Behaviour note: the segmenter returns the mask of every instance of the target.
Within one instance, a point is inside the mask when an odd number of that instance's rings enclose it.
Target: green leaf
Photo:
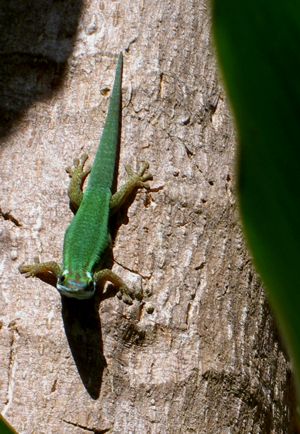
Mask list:
[[[17,433],[10,424],[6,421],[2,415],[0,415],[0,434],[17,434]]]
[[[240,208],[245,232],[258,270],[267,288],[270,301],[293,363],[298,394],[300,399],[300,221],[300,22],[300,2],[295,0],[278,1],[274,0],[213,0],[213,25],[217,53],[238,129],[239,140],[238,161],[238,187]]]

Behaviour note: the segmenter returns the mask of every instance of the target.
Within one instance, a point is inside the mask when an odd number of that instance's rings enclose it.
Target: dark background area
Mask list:
[[[60,87],[63,81],[67,61],[72,52],[82,5],[82,0],[1,0],[0,5],[0,132],[0,137],[6,136],[15,122],[19,120],[26,109],[36,101],[48,97]]]

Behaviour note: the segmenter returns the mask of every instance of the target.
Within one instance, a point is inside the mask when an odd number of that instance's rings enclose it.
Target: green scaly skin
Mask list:
[[[74,168],[66,169],[71,178],[68,192],[71,208],[76,213],[65,233],[63,252],[63,263],[62,267],[55,262],[51,262],[21,265],[19,269],[26,277],[39,277],[49,273],[57,278],[56,288],[64,296],[80,299],[87,299],[93,296],[98,285],[103,285],[106,281],[110,281],[119,289],[119,293],[125,302],[131,304],[134,298],[141,299],[142,294],[128,288],[121,278],[109,269],[99,269],[105,253],[110,244],[109,221],[110,216],[122,206],[133,192],[140,188],[150,189],[147,181],[153,178],[147,171],[149,166],[145,163],[139,172],[135,173],[130,169],[126,169],[130,176],[127,182],[119,191],[112,195],[111,191],[113,182],[117,155],[121,121],[122,71],[123,57],[120,53],[117,64],[115,79],[103,132],[92,169],[85,169],[84,166],[87,159],[87,155],[82,156],[81,160],[74,160]],[[88,186],[83,194],[82,188],[85,178],[89,175]]]

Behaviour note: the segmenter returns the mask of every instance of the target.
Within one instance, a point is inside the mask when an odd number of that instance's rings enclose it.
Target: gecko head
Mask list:
[[[64,271],[58,278],[56,286],[61,295],[71,298],[81,299],[87,299],[91,298],[94,294],[96,290],[96,284],[91,273],[84,271],[81,273],[71,273],[67,270]]]

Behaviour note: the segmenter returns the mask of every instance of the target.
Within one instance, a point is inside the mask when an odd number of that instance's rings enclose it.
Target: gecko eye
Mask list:
[[[95,292],[96,288],[96,283],[93,280],[89,281],[89,282],[86,289],[88,293],[89,292]]]
[[[87,279],[85,291],[89,293],[94,293],[96,289],[96,283],[93,278],[92,274],[89,272],[86,273],[88,279]]]
[[[63,283],[65,280],[65,276],[64,275],[60,275],[58,278],[58,284],[63,284]]]

